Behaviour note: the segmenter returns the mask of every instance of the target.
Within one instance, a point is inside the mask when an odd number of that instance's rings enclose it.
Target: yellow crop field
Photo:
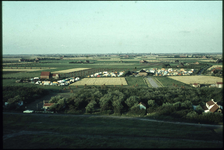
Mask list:
[[[53,73],[68,73],[78,71],[90,69],[91,68],[72,68],[74,69],[70,69],[58,71],[52,72]]]
[[[223,65],[214,65],[211,67],[207,69],[210,70],[213,68],[219,67],[223,68]]]
[[[108,85],[119,85],[123,84],[124,85],[128,85],[124,77],[119,77],[121,78],[83,78],[83,79],[72,84],[71,85],[71,86],[82,85],[105,85],[103,84]]]
[[[216,84],[216,82],[223,82],[223,79],[219,77],[209,76],[205,76],[199,75],[201,76],[169,76],[169,78],[182,82],[186,84],[198,83],[203,84]]]
[[[208,62],[216,62],[216,60],[201,60],[199,61]]]

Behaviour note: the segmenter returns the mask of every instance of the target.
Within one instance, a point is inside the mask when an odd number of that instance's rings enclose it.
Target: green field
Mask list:
[[[125,78],[128,84],[128,86],[136,86],[136,84],[139,86],[147,87],[147,85],[143,79],[143,77],[127,77]]]
[[[222,139],[222,134],[218,134],[212,129],[201,127],[181,125],[151,122],[132,119],[106,118],[98,118],[87,116],[88,117],[68,116],[50,116],[42,115],[38,116],[30,114],[26,115],[17,115],[3,114],[3,149],[12,148],[21,149],[32,148],[220,148],[223,146]],[[213,140],[220,141],[219,143],[212,142]]]
[[[173,84],[177,85],[179,87],[183,86],[187,87],[191,87],[190,86],[184,83],[180,82],[176,80],[171,79],[171,78],[159,76],[155,77],[153,77],[159,80],[163,85],[165,87],[173,87]]]

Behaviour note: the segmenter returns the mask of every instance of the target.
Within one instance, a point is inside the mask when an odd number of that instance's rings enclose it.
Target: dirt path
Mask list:
[[[148,77],[147,79],[151,85],[151,86],[155,88],[159,87],[156,82],[151,78],[153,77]]]

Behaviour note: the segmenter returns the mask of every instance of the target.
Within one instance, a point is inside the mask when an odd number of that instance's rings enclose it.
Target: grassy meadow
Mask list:
[[[166,77],[162,77],[156,76],[158,77],[154,77],[155,79],[160,81],[162,83],[163,87],[173,87],[173,83],[174,84],[180,87],[181,86],[189,87],[189,85],[179,81],[173,79],[169,77],[164,76]]]
[[[39,115],[31,114],[3,114],[3,149],[10,149],[45,148],[121,148],[220,148],[223,146],[222,139],[222,134],[215,133],[213,129],[209,128],[166,123],[152,122],[127,118],[111,118],[84,116],[86,117],[73,115],[69,116],[48,116],[44,114]]]

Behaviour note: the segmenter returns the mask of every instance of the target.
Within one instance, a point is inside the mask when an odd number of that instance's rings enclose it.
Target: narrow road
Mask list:
[[[188,125],[199,126],[206,127],[219,128],[223,128],[223,125],[219,125],[205,124],[188,123],[186,122],[179,122],[167,121],[151,119],[146,118],[130,117],[117,116],[101,115],[81,115],[65,114],[43,114],[35,113],[31,114],[11,112],[3,112],[3,114],[10,114],[27,115],[37,115],[41,116],[39,115],[46,116],[63,116],[80,117],[87,117],[104,118],[109,118],[126,119],[132,119],[144,121],[155,122],[167,123],[176,124]]]
[[[156,82],[151,78],[153,77],[149,77],[147,78],[149,82],[152,86],[152,87],[156,88],[159,87]]]

